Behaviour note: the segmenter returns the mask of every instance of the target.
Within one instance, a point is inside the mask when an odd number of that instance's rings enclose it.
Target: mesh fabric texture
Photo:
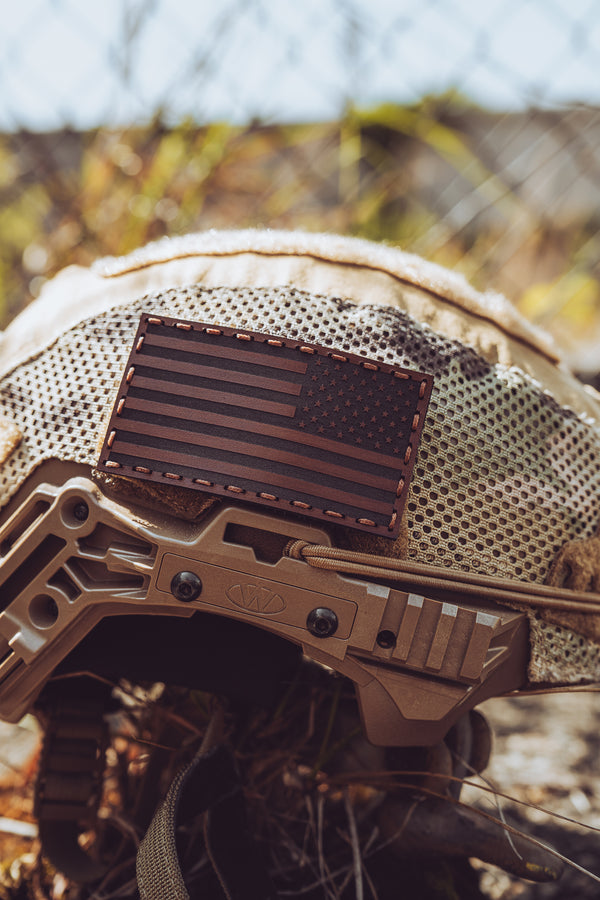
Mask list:
[[[591,537],[597,531],[600,488],[600,434],[597,427],[568,408],[562,407],[532,378],[518,368],[489,362],[468,346],[437,333],[402,310],[320,296],[289,288],[235,288],[203,289],[195,285],[151,294],[79,322],[34,358],[12,370],[0,383],[0,414],[17,424],[24,438],[0,471],[0,504],[5,505],[27,475],[44,460],[54,458],[95,465],[121,375],[142,311],[249,329],[323,345],[433,374],[434,389],[422,436],[405,515],[408,534],[407,556],[435,565],[541,583],[555,554],[570,539]],[[530,675],[536,680],[574,681],[600,677],[600,647],[534,615],[532,625],[533,654]]]

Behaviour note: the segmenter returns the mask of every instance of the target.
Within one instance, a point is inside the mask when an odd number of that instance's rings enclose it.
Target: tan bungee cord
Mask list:
[[[562,367],[548,337],[534,329],[500,296],[478,294],[458,276],[389,247],[327,235],[244,231],[201,234],[159,242],[122,259],[101,260],[92,270],[66,269],[5,332],[0,343],[0,715],[12,722],[37,703],[47,721],[49,745],[69,717],[61,707],[61,686],[79,645],[96,647],[104,628],[121,640],[132,617],[190,631],[211,620],[268,640],[281,639],[354,682],[366,735],[375,745],[435,745],[483,699],[519,689],[597,681],[600,673],[600,574],[598,540],[600,481],[600,400]],[[97,799],[99,751],[83,763],[76,803],[60,794],[69,776],[52,776],[53,754],[47,749],[38,792],[38,812],[48,834],[61,818],[66,840],[50,852],[64,867],[77,822],[94,815],[89,788]],[[535,877],[557,877],[545,858]],[[83,859],[77,877],[90,877]]]

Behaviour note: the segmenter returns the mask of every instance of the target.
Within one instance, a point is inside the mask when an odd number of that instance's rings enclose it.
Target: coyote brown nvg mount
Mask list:
[[[51,462],[41,467],[15,497],[1,526],[0,716],[15,722],[31,705],[38,691],[58,664],[103,617],[151,613],[158,616],[189,617],[200,610],[239,620],[281,636],[302,647],[305,655],[350,678],[355,684],[366,733],[371,742],[384,745],[429,745],[438,742],[463,714],[483,699],[522,687],[526,680],[528,627],[525,614],[484,599],[486,579],[479,578],[480,585],[432,579],[407,572],[402,585],[386,583],[385,572],[372,580],[311,567],[301,551],[316,544],[323,551],[331,544],[327,532],[298,520],[238,506],[219,506],[199,524],[108,497],[83,466]]]

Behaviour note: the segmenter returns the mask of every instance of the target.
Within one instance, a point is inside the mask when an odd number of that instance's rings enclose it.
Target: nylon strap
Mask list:
[[[136,868],[140,900],[212,900],[217,897],[229,900],[271,900],[275,895],[265,870],[261,865],[247,826],[243,793],[237,770],[231,754],[222,743],[205,752],[201,751],[174,779],[164,800],[160,805],[138,851]],[[176,833],[203,811],[205,847],[214,875],[214,888],[207,894],[193,881],[193,875],[184,880]]]
[[[94,688],[84,679],[73,679],[61,685],[59,693],[49,689],[43,705],[45,733],[35,793],[35,813],[39,823],[39,832],[43,855],[70,878],[80,882],[88,882],[100,878],[106,870],[106,865],[84,852],[79,845],[78,838],[82,831],[97,826],[96,816],[102,790],[107,732],[103,716],[107,706],[107,690],[102,686]]]

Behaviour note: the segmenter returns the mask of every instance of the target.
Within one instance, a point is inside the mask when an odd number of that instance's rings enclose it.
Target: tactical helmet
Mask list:
[[[252,681],[273,696],[296,656],[289,648],[353,681],[367,738],[377,746],[435,745],[482,699],[526,687],[597,680],[600,669],[598,576],[590,562],[598,523],[600,484],[600,399],[564,369],[549,338],[526,322],[502,296],[476,293],[460,276],[389,247],[328,235],[264,231],[210,232],[158,242],[124,257],[101,260],[89,270],[73,267],[58,275],[4,333],[0,346],[0,658],[0,715],[11,722],[65,688],[59,675],[88,668],[105,676],[177,681],[244,695]],[[61,802],[42,777],[40,815],[54,823]]]

